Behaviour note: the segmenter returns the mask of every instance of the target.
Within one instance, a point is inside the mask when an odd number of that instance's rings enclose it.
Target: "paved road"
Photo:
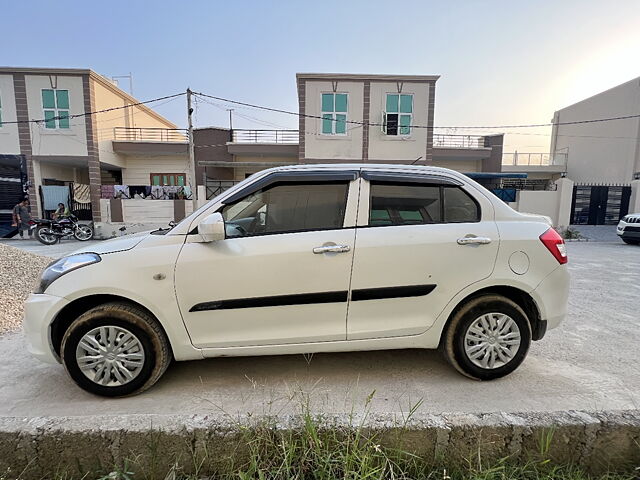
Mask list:
[[[22,249],[29,252],[44,256],[48,256],[54,258],[59,258],[80,249],[100,242],[100,240],[91,240],[83,242],[76,241],[75,239],[69,239],[63,240],[54,245],[45,245],[36,240],[32,240],[26,239],[22,240],[16,239],[2,239],[1,242],[7,245]]]
[[[569,243],[572,280],[569,317],[563,326],[550,332],[542,342],[536,342],[524,364],[512,376],[489,383],[471,381],[455,373],[435,352],[414,350],[328,354],[318,354],[309,360],[301,356],[226,358],[174,364],[156,386],[140,396],[113,400],[98,398],[79,390],[66,376],[61,366],[44,365],[28,357],[20,333],[0,337],[0,416],[17,416],[170,413],[223,415],[242,413],[265,414],[297,412],[301,397],[308,398],[314,411],[339,412],[362,409],[369,394],[375,391],[371,405],[372,412],[405,412],[418,401],[423,401],[420,412],[445,412],[538,411],[572,409],[592,410],[638,408],[640,404],[640,248],[616,242]]]

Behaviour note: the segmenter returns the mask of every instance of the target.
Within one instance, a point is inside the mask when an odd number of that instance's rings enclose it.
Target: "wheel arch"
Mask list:
[[[49,326],[49,335],[52,349],[59,360],[60,352],[63,336],[73,321],[81,315],[92,308],[107,303],[118,302],[130,305],[142,310],[157,321],[166,338],[170,338],[162,322],[148,308],[141,304],[128,298],[122,296],[110,294],[94,294],[75,299],[60,310]],[[173,357],[173,348],[170,341],[168,343]]]
[[[532,336],[532,340],[539,340],[544,336],[546,329],[546,322],[542,322],[540,309],[532,296],[524,290],[513,286],[503,285],[498,285],[482,288],[469,294],[458,302],[449,315],[444,325],[440,339],[440,344],[442,344],[442,339],[456,313],[470,300],[480,296],[494,294],[500,295],[511,300],[517,304],[526,314],[531,326]]]

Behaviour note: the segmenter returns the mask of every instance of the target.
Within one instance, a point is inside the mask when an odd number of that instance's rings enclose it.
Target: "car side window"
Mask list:
[[[374,226],[420,224],[441,223],[440,187],[436,185],[402,184],[396,184],[372,182],[370,188],[370,212],[369,225]]]
[[[471,196],[459,187],[443,187],[444,222],[449,223],[467,223],[480,221],[480,213],[478,204]]]
[[[479,222],[480,218],[480,212],[478,204],[470,195],[460,188],[455,186],[434,185],[410,183],[389,183],[372,181],[370,185],[370,205],[369,226],[378,226],[422,224]]]
[[[224,207],[221,212],[225,221],[227,237],[239,237],[281,233],[342,228],[346,209],[348,186],[347,182],[329,183],[277,183]]]

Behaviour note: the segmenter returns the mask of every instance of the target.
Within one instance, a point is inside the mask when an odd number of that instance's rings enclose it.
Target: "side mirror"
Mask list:
[[[204,242],[208,243],[225,239],[225,226],[223,216],[217,212],[206,217],[198,226],[198,232],[201,236]]]

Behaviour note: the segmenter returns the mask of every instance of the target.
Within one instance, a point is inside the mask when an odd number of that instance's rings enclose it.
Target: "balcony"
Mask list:
[[[238,143],[269,144],[297,144],[299,140],[299,135],[298,130],[258,130],[234,129],[232,132],[232,143]]]
[[[561,173],[566,172],[568,156],[568,153],[525,153],[516,152],[512,153],[504,153],[502,159],[502,172],[527,172],[531,173],[535,172],[544,173]]]
[[[143,142],[177,142],[179,143],[188,142],[188,135],[187,130],[181,129],[147,128],[145,127],[114,127],[114,135],[113,140],[120,142],[130,142],[134,141]]]
[[[174,129],[135,127],[114,127],[112,145],[114,152],[129,155],[188,155],[188,135],[187,130],[181,129]]]
[[[485,148],[485,141],[483,136],[462,135],[433,134],[433,147],[438,148],[461,148],[470,149]]]

